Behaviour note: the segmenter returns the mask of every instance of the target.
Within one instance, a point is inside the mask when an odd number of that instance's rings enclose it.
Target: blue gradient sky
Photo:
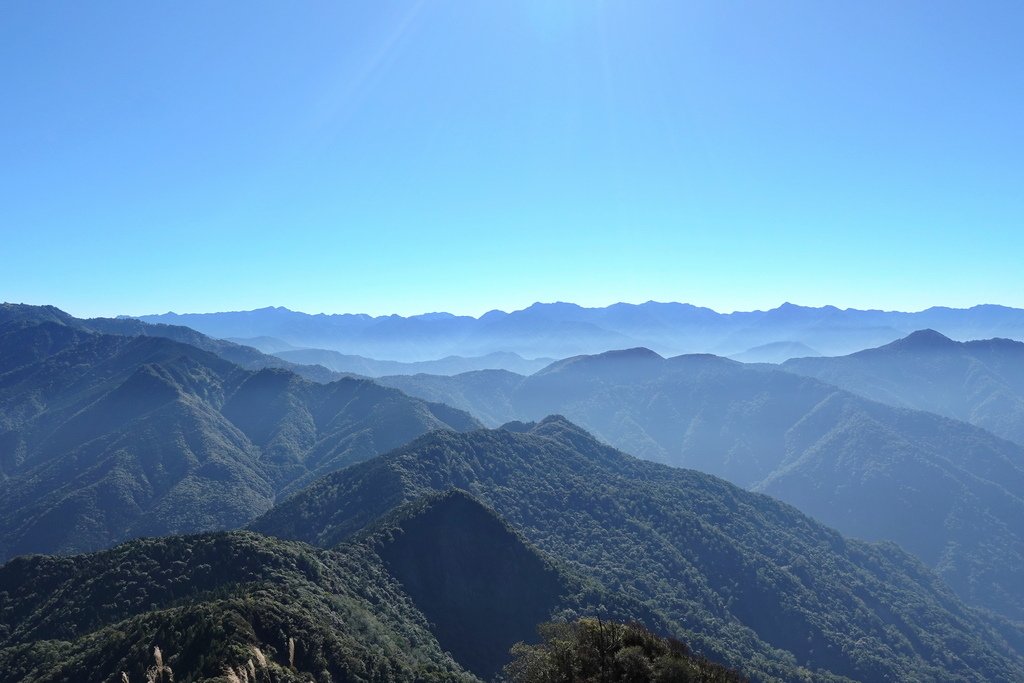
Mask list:
[[[285,3],[277,2],[6,2],[0,5],[0,299],[57,305],[79,315],[227,310],[277,305],[313,312],[414,313],[438,309],[473,314],[557,299],[598,306],[618,301],[677,300],[728,310],[774,307],[782,302],[905,309],[986,302],[1024,306],[1024,2],[474,2],[430,2]]]

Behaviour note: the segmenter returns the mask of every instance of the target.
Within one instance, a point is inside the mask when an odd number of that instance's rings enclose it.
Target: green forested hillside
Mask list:
[[[1024,676],[1024,659],[989,622],[963,605],[930,570],[893,546],[850,541],[785,505],[704,474],[641,461],[604,446],[562,418],[551,418],[537,425],[513,425],[510,429],[467,433],[435,432],[391,453],[329,475],[278,506],[252,525],[259,531],[329,546],[349,538],[397,505],[452,486],[465,489],[488,504],[538,547],[623,597],[642,601],[701,653],[736,666],[760,680],[997,680],[1012,681]],[[1009,626],[1005,635],[1020,637]]]
[[[887,345],[840,357],[818,358],[795,358],[783,364],[783,369],[802,375],[814,377],[883,403],[933,412],[970,423],[1024,446],[1024,343],[1006,339],[996,339],[956,342],[932,330],[922,330]]]
[[[516,538],[514,533],[467,495],[453,492],[409,503],[375,524],[368,539],[388,568],[430,621],[440,644],[469,669],[489,679],[508,661],[510,649],[517,641],[532,639],[537,625],[545,621],[566,602],[573,591],[570,580]]]
[[[441,646],[472,672],[490,679],[509,661],[511,649],[517,642],[537,640],[537,625],[552,618],[571,619],[583,614],[638,621],[665,630],[665,620],[641,602],[586,580],[563,563],[555,564],[524,540],[493,512],[463,490],[454,489],[438,494],[429,494],[392,510],[356,535],[356,542],[370,545],[427,618]]]
[[[70,552],[97,549],[130,537],[238,527],[267,509],[281,492],[331,470],[394,448],[432,428],[468,429],[478,424],[469,415],[445,406],[429,404],[365,380],[348,378],[318,385],[279,368],[248,371],[201,349],[160,337],[102,335],[59,322],[11,321],[0,325],[0,560],[27,552]]]
[[[1018,621],[1024,620],[1024,449],[971,425],[923,412],[895,408],[857,396],[812,378],[802,377],[768,366],[751,366],[713,356],[687,356],[665,359],[644,348],[566,359],[526,378],[507,373],[472,373],[451,377],[414,376],[381,380],[408,393],[468,409],[490,424],[506,419],[534,420],[552,413],[564,414],[614,446],[644,458],[718,475],[742,486],[773,495],[849,535],[870,540],[892,540],[936,570],[964,599]]]
[[[515,643],[537,641],[537,624],[587,615],[644,623],[664,631],[666,623],[645,605],[583,578],[564,565],[552,562],[508,527],[495,513],[464,492],[454,490],[422,497],[387,513],[357,538],[331,551],[245,532],[131,541],[106,552],[66,557],[21,556],[0,568],[0,681],[120,681],[120,671],[139,682],[154,664],[153,648],[158,646],[176,682],[207,679],[263,681],[319,681],[470,680],[474,674],[489,680],[510,662]],[[252,659],[259,676],[245,679]]]
[[[540,629],[543,641],[534,645],[520,644],[515,648],[516,659],[506,667],[506,674],[512,683],[544,683],[550,681],[594,681],[598,683],[743,683],[746,679],[734,671],[692,655],[681,641],[657,636],[638,623],[624,624],[591,618],[574,621],[543,624]]]
[[[137,540],[96,554],[63,558],[37,557],[18,558],[0,568],[0,682],[80,681],[121,683],[123,671],[130,681],[141,683],[154,665],[153,648],[158,647],[170,674],[155,680],[194,681],[202,680],[237,681],[244,671],[258,674],[247,680],[288,682],[469,680],[473,677],[441,650],[419,611],[370,550],[356,545],[337,553],[242,532],[198,536]]]

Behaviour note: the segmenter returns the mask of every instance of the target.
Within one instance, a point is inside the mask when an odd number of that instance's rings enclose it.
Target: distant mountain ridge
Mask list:
[[[270,353],[292,363],[318,365],[339,373],[349,373],[374,378],[388,375],[421,374],[453,375],[483,369],[499,369],[529,375],[554,362],[553,358],[526,359],[513,352],[495,352],[482,356],[471,357],[451,356],[435,360],[415,362],[390,361],[345,354],[325,349],[289,349]]]
[[[1007,339],[993,339],[956,342],[934,330],[921,330],[887,345],[841,357],[792,359],[782,364],[784,370],[816,378],[889,405],[925,410],[976,425],[1024,446],[1024,343]]]
[[[568,303],[538,303],[516,312],[491,311],[478,318],[441,313],[408,316],[372,316],[361,314],[306,314],[279,307],[237,312],[145,315],[138,318],[147,322],[181,324],[218,338],[271,337],[297,347],[329,349],[345,354],[419,362],[449,356],[480,356],[499,351],[516,353],[526,358],[559,357],[597,353],[614,348],[645,346],[665,355],[706,352],[729,356],[777,342],[801,343],[825,355],[839,355],[891,342],[917,329],[933,328],[952,338],[964,340],[997,337],[1024,339],[1024,309],[985,304],[966,309],[938,307],[912,312],[803,307],[787,303],[775,309],[725,314],[688,304],[648,302],[643,304],[618,303],[604,308],[586,308]]]
[[[757,346],[741,353],[728,356],[732,359],[747,363],[772,363],[777,364],[793,358],[804,357],[817,357],[823,354],[801,342],[780,341]]]

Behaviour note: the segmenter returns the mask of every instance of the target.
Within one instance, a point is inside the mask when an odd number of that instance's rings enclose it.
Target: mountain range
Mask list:
[[[623,599],[645,605],[664,628],[709,657],[735,666],[759,681],[819,680],[1014,680],[1024,674],[1020,628],[967,608],[925,567],[892,544],[874,545],[848,539],[765,495],[747,492],[713,476],[635,459],[602,444],[562,417],[550,417],[536,424],[514,423],[499,429],[461,433],[434,431],[395,451],[327,475],[253,522],[253,530],[330,548],[358,538],[391,510],[456,486],[484,502],[540,550]],[[430,567],[437,544],[409,553]],[[442,545],[462,544],[457,535]]]
[[[611,349],[644,346],[665,355],[708,352],[727,356],[747,352],[763,345],[777,343],[802,344],[824,355],[844,354],[888,343],[919,329],[930,328],[959,340],[999,337],[1024,339],[1024,310],[991,305],[962,309],[936,307],[913,313],[889,311],[802,307],[788,303],[768,311],[722,313],[688,304],[647,302],[639,305],[621,303],[602,308],[586,308],[570,303],[538,303],[516,312],[491,311],[477,318],[438,312],[407,317],[352,314],[312,315],[277,307],[249,311],[197,314],[140,315],[145,322],[185,325],[215,338],[244,338],[269,337],[299,348],[316,348],[379,359],[425,361],[453,355],[470,357],[510,351],[526,358],[558,358],[602,352]]]
[[[517,354],[509,352],[495,352],[482,356],[473,357],[451,356],[431,361],[407,362],[380,360],[353,355],[348,355],[325,349],[295,349],[273,352],[276,356],[292,363],[325,367],[336,372],[371,377],[391,375],[434,374],[443,375],[453,375],[482,369],[501,369],[527,375],[542,369],[555,360],[550,358],[525,359]]]
[[[662,625],[646,605],[609,591],[535,548],[478,500],[456,489],[418,498],[383,515],[356,537],[330,551],[244,531],[132,541],[110,550],[64,558],[36,556],[15,559],[0,569],[0,681],[45,680],[123,681],[148,680],[303,681],[474,681],[495,676],[510,660],[515,643],[535,639],[538,626],[552,619],[574,619],[582,613]],[[737,675],[677,649],[674,665],[691,670],[693,681],[740,681]],[[161,647],[161,664],[154,663],[154,647]]]
[[[0,303],[0,325],[29,325],[47,322],[86,332],[135,337],[149,336],[169,339],[207,351],[246,369],[280,368],[289,370],[312,381],[323,382],[335,380],[345,376],[313,364],[296,364],[259,351],[252,347],[206,336],[189,327],[163,324],[150,324],[128,318],[100,318],[82,319],[76,318],[53,306],[33,306],[21,304]]]
[[[52,307],[0,306],[0,558],[0,614],[0,680],[166,680],[172,669],[176,680],[477,680],[523,671],[569,638],[604,637],[602,623],[643,623],[610,632],[631,640],[614,667],[680,666],[699,681],[737,680],[719,661],[759,681],[941,680],[1010,681],[1024,678],[1022,447],[957,419],[877,402],[783,366],[743,363],[705,354],[665,357],[643,348],[568,357],[526,376],[503,370],[361,378],[320,366],[304,366],[186,328],[127,319],[78,320]],[[960,344],[926,331],[896,344],[902,352],[938,345],[985,357],[985,388],[1012,376],[1017,346]],[[931,365],[908,363],[908,376],[926,377]],[[252,531],[174,535],[246,527]],[[648,459],[629,457],[601,439]]]
[[[1024,449],[975,426],[929,413],[886,406],[817,380],[763,365],[749,365],[710,355],[686,355],[666,359],[644,348],[566,359],[528,377],[500,371],[482,371],[450,377],[417,375],[382,378],[381,382],[415,396],[465,409],[492,426],[511,420],[531,421],[553,413],[563,414],[612,445],[646,459],[715,474],[744,487],[767,493],[856,538],[894,541],[935,569],[966,601],[1024,621]],[[903,346],[927,345],[928,335],[910,335]]]
[[[974,424],[1002,437],[1024,446],[1024,343],[1007,339],[993,339],[956,342],[933,330],[923,330],[890,344],[841,357],[821,358],[796,358],[783,363],[783,369],[799,374],[816,378],[889,405],[925,410]]]
[[[97,549],[134,537],[240,527],[270,507],[277,496],[333,469],[390,450],[433,428],[470,429],[479,424],[465,412],[423,401],[363,379],[345,378],[326,384],[314,383],[280,367],[247,370],[199,347],[160,336],[103,334],[46,310],[8,309],[0,325],[0,559],[27,552],[77,552]]]

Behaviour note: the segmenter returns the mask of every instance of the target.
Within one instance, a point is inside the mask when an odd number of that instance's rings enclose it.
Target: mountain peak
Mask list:
[[[497,431],[546,436],[555,435],[569,431],[582,434],[588,438],[593,438],[585,430],[561,414],[551,414],[538,421],[525,422],[516,420],[501,425]]]
[[[546,314],[557,313],[567,313],[580,311],[584,309],[576,303],[557,301],[555,302],[536,302],[524,309],[517,312],[531,314],[542,313]]]
[[[599,356],[607,358],[646,358],[663,360],[664,358],[656,352],[646,347],[636,347],[628,349],[612,350],[599,354]]]
[[[466,490],[456,487],[452,487],[440,492],[428,493],[408,503],[398,506],[355,535],[354,539],[362,540],[374,545],[383,546],[395,541],[392,535],[395,528],[402,528],[418,518],[428,515],[441,515],[453,518],[465,518],[471,515],[487,518],[489,524],[503,528],[511,534],[515,533],[492,509]]]
[[[535,376],[565,371],[602,372],[617,372],[626,376],[633,375],[642,368],[649,368],[664,361],[664,357],[646,347],[635,347],[633,348],[607,351],[597,354],[575,356],[554,362],[536,373]]]
[[[73,326],[74,318],[62,310],[53,306],[47,305],[39,306],[35,305],[4,302],[0,304],[0,323],[15,322],[34,324],[49,322]]]
[[[573,423],[567,418],[560,414],[553,414],[545,417],[538,422],[532,427],[531,432],[536,432],[545,428],[556,426],[559,427],[568,427],[573,429],[582,431],[580,427]]]
[[[793,317],[797,317],[812,314],[819,309],[811,307],[803,306],[786,301],[776,308],[768,310],[765,313],[775,318],[787,319]]]
[[[958,343],[948,337],[933,329],[928,328],[916,331],[893,343],[893,345],[902,349],[923,350],[930,349],[949,348],[958,346]]]
[[[514,420],[501,425],[498,429],[515,433],[528,433],[538,426],[536,422],[525,422],[517,420]]]

